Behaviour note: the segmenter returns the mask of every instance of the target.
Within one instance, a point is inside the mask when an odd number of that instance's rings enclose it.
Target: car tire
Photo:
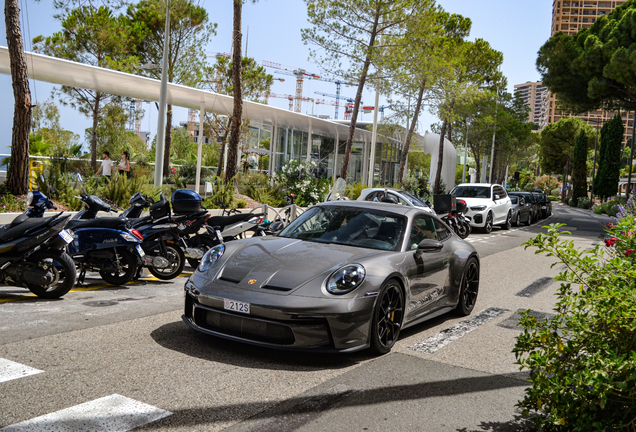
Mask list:
[[[49,250],[32,256],[28,261],[39,267],[46,268],[53,267],[53,271],[55,275],[55,279],[50,286],[43,286],[27,282],[26,286],[32,293],[41,298],[52,299],[60,298],[71,290],[75,283],[77,274],[75,264],[70,256],[64,252],[53,250]]]
[[[501,224],[501,228],[504,230],[509,230],[511,229],[512,221],[511,223],[512,216],[510,212],[507,215],[506,220],[502,226]]]
[[[455,313],[460,316],[466,316],[471,313],[475,306],[479,289],[479,265],[477,259],[473,258],[470,258],[465,266],[460,286],[458,303],[455,309]]]
[[[398,339],[404,316],[404,295],[401,286],[397,280],[391,279],[384,284],[378,296],[374,309],[371,327],[371,335],[370,348],[373,353],[380,355],[388,353],[392,348]]]
[[[516,215],[516,216],[514,224],[514,226],[519,227],[520,225],[520,217],[518,212]]]
[[[491,212],[489,212],[486,217],[486,220],[484,225],[483,230],[486,234],[490,234],[492,232],[493,226],[493,217]]]
[[[526,221],[526,225],[529,226],[532,224],[532,213],[530,213],[529,212],[528,217]]]

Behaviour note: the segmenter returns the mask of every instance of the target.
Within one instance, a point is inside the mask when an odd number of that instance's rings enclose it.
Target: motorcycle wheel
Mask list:
[[[98,271],[104,281],[112,285],[123,285],[130,281],[135,275],[137,268],[137,258],[134,254],[127,250],[119,250],[115,252],[119,256],[118,258],[121,268],[121,272],[113,272],[102,270]]]
[[[467,238],[470,234],[470,230],[468,224],[464,222],[458,221],[457,225],[456,226],[456,232],[459,237],[463,239]]]
[[[60,298],[71,290],[75,283],[77,275],[75,264],[69,255],[63,252],[50,250],[37,254],[30,258],[30,261],[43,268],[52,268],[55,278],[48,286],[41,286],[30,283],[26,283],[28,289],[37,296],[42,298],[53,299]]]
[[[186,261],[184,253],[181,248],[171,245],[166,245],[166,257],[170,263],[170,267],[163,269],[159,269],[149,265],[148,269],[151,274],[161,280],[167,280],[175,278],[180,275],[185,265],[185,261]]]

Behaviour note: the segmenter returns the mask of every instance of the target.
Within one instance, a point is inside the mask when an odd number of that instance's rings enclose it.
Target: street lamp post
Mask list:
[[[465,183],[466,176],[467,160],[468,135],[469,126],[467,120],[468,119],[465,120],[466,126],[466,134],[465,145],[464,160],[462,178],[462,183]]]
[[[159,108],[157,134],[155,161],[154,184],[157,187],[161,187],[163,178],[164,150],[165,144],[166,113],[167,93],[168,67],[170,35],[170,0],[167,0],[166,5],[165,37],[164,42],[162,65],[162,76],[160,90]]]
[[[632,167],[634,156],[634,152],[636,133],[636,110],[634,113],[634,117],[632,121],[632,137],[630,157],[629,162],[628,181],[626,189],[626,198],[629,199],[631,190],[630,185],[631,187],[632,171]]]

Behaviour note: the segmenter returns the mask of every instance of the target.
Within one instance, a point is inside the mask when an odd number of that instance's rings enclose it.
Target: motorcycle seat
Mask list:
[[[84,219],[80,219],[70,220],[66,228],[70,229],[85,228],[89,227],[94,228],[122,228],[127,226],[128,219],[124,218],[111,218],[104,218]]]
[[[29,218],[25,215],[19,215],[11,224],[5,225],[0,227],[0,242],[2,243],[11,241],[23,236],[29,229],[36,227],[39,225],[46,225],[51,218]],[[25,216],[25,218],[21,217]]]
[[[151,216],[145,216],[147,217],[133,218],[129,218],[128,220],[130,223],[132,227],[138,227],[143,225],[152,220]]]
[[[227,216],[213,216],[208,219],[207,225],[212,226],[220,226],[222,230],[225,226],[234,224],[239,223],[248,220],[256,215],[244,212],[244,214],[233,215]]]

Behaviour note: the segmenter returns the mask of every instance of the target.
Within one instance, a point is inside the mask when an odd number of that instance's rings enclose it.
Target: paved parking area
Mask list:
[[[230,342],[190,331],[181,320],[184,276],[173,281],[149,281],[118,287],[103,286],[97,279],[53,302],[30,297],[28,291],[0,286],[0,431],[154,430],[163,431],[350,431],[355,430],[446,431],[518,431],[531,427],[514,406],[526,387],[525,372],[519,371],[511,351],[519,331],[515,325],[519,310],[531,309],[542,316],[552,313],[558,268],[550,268],[552,260],[521,246],[547,223],[563,221],[569,223],[577,246],[586,247],[596,242],[606,219],[581,210],[557,207],[553,218],[530,227],[489,234],[473,233],[469,238],[480,253],[482,266],[480,292],[475,312],[469,317],[442,316],[405,330],[391,354],[375,358],[364,352],[347,355],[331,355],[277,351]]]

